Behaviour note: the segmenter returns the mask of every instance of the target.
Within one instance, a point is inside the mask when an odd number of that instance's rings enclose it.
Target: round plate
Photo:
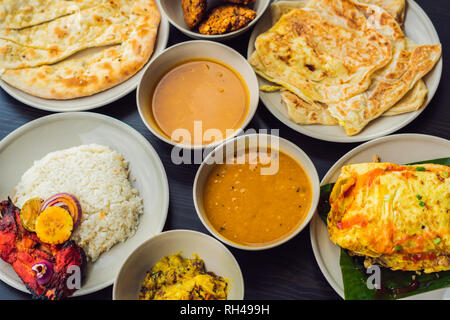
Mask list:
[[[137,86],[145,68],[157,55],[165,49],[168,41],[170,26],[166,16],[162,14],[154,49],[150,59],[137,73],[127,80],[111,88],[93,95],[89,96],[66,100],[55,100],[40,98],[29,94],[12,86],[1,80],[0,85],[8,94],[23,103],[38,109],[55,112],[84,111],[100,107],[113,102],[119,99],[134,90]],[[87,49],[93,51],[98,50],[97,48]]]
[[[320,184],[323,185],[337,181],[341,168],[346,165],[355,163],[372,162],[374,155],[378,155],[383,162],[390,162],[400,164],[405,164],[422,161],[436,159],[450,156],[450,141],[445,139],[435,137],[426,135],[414,134],[400,134],[381,138],[363,144],[352,150],[345,155],[337,162],[333,166],[327,173]],[[310,236],[314,254],[320,269],[329,283],[340,296],[344,299],[344,292],[341,271],[339,263],[340,257],[340,248],[330,241],[326,226],[316,214],[313,218],[310,225]],[[450,299],[450,289],[448,288],[412,296],[408,299]]]
[[[157,153],[145,138],[129,126],[115,119],[95,113],[61,113],[40,118],[22,126],[10,134],[0,142],[0,175],[2,179],[0,186],[0,199],[5,199],[9,196],[13,196],[13,189],[20,180],[22,175],[32,164],[50,152],[84,144],[95,143],[108,146],[122,155],[129,162],[130,180],[133,186],[138,189],[144,201],[144,213],[140,218],[136,234],[125,242],[117,244],[108,251],[104,253],[93,263],[89,262],[85,279],[80,290],[76,291],[74,296],[89,294],[112,284],[117,273],[128,255],[143,242],[162,231],[167,216],[169,199],[169,192],[167,178],[164,168]],[[20,279],[10,265],[0,259],[0,280],[21,291],[28,292]]]
[[[400,115],[389,117],[380,117],[372,121],[358,134],[354,136],[347,136],[344,129],[340,126],[308,125],[300,125],[290,120],[286,108],[281,102],[281,97],[278,91],[270,93],[261,91],[260,96],[264,104],[274,116],[290,128],[308,136],[322,140],[337,142],[357,142],[366,141],[387,135],[396,131],[402,128],[419,116],[430,102],[434,95],[438,87],[442,72],[442,59],[440,59],[435,68],[424,77],[425,82],[429,91],[426,103],[419,110]],[[436,31],[430,19],[417,3],[412,0],[407,0],[406,18],[404,27],[405,35],[420,44],[438,44],[440,41]],[[255,51],[255,41],[258,35],[268,30],[271,26],[271,22],[270,9],[265,14],[256,25],[251,35],[247,51],[248,57]],[[260,86],[271,83],[266,80],[258,76]]]

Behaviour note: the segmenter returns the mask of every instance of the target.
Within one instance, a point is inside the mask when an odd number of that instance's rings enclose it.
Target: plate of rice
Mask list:
[[[167,217],[169,198],[169,193],[167,177],[159,156],[150,144],[141,134],[122,122],[100,114],[85,112],[48,115],[26,124],[10,134],[0,142],[0,175],[2,179],[0,186],[0,199],[11,198],[19,209],[28,199],[38,197],[44,199],[61,192],[72,194],[79,200],[82,210],[81,222],[70,238],[84,250],[88,261],[86,276],[80,288],[72,296],[86,295],[111,285],[122,264],[130,253],[142,243],[162,231]],[[28,290],[10,265],[0,259],[0,280],[23,292]]]

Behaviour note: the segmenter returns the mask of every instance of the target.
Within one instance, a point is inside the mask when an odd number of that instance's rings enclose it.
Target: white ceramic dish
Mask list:
[[[436,159],[450,156],[450,141],[445,139],[435,137],[426,135],[414,134],[400,134],[381,138],[368,142],[357,147],[346,154],[330,169],[322,180],[321,185],[332,183],[336,181],[340,173],[340,169],[345,165],[366,162],[373,162],[373,155],[378,155],[383,162],[391,162],[399,164],[405,164],[422,161]],[[340,248],[330,241],[326,226],[316,214],[313,218],[310,225],[310,236],[314,254],[320,269],[329,283],[338,294],[343,298],[344,292],[341,270],[339,264]],[[409,297],[409,299],[450,299],[450,289],[442,289],[430,292]]]
[[[162,14],[154,49],[153,53],[149,60],[144,67],[133,76],[127,80],[111,88],[93,95],[69,100],[54,100],[41,98],[31,95],[12,86],[1,80],[0,85],[8,94],[23,103],[38,109],[55,112],[63,112],[84,111],[89,110],[103,106],[113,102],[119,99],[134,90],[137,86],[146,66],[161,52],[165,49],[168,41],[170,27],[166,16]],[[92,52],[98,51],[98,48],[87,49]],[[88,54],[84,51],[75,55]]]
[[[164,74],[171,68],[179,63],[190,59],[201,58],[208,58],[220,61],[230,66],[240,73],[246,84],[250,95],[249,109],[246,118],[242,124],[230,138],[238,134],[250,122],[254,115],[258,106],[259,98],[259,90],[256,75],[246,59],[235,50],[225,45],[216,42],[201,40],[182,42],[167,49],[151,62],[145,70],[138,87],[137,92],[137,106],[142,120],[147,127],[155,136],[169,144],[185,148],[199,149],[212,147],[222,142],[215,143],[207,146],[199,145],[194,146],[190,145],[177,144],[161,133],[152,115],[152,111],[149,107],[153,89]]]
[[[211,234],[213,234],[216,238],[229,245],[239,249],[256,251],[273,248],[290,240],[302,231],[310,221],[316,210],[320,194],[319,179],[315,166],[305,152],[296,145],[285,139],[271,135],[259,134],[251,134],[239,136],[220,145],[210,153],[206,157],[196,173],[193,188],[193,195],[194,203],[198,217]],[[306,217],[293,233],[277,242],[265,246],[253,247],[242,245],[231,241],[221,235],[210,223],[206,215],[204,207],[203,192],[207,178],[215,165],[214,158],[218,157],[221,159],[234,154],[247,150],[256,150],[257,147],[269,148],[282,151],[290,156],[300,164],[308,175],[311,182],[313,197],[310,209]]]
[[[135,235],[124,242],[116,245],[109,251],[101,255],[95,263],[88,263],[86,277],[81,289],[75,292],[75,296],[85,295],[94,292],[112,284],[121,264],[132,251],[143,242],[152,236],[162,231],[167,216],[169,197],[168,183],[164,168],[156,152],[146,139],[136,131],[124,123],[109,117],[94,113],[61,113],[44,117],[30,122],[14,131],[0,142],[0,175],[2,179],[0,186],[0,199],[4,200],[9,196],[13,196],[13,190],[23,174],[32,164],[50,152],[84,144],[95,143],[108,146],[120,153],[129,161],[130,179],[134,187],[138,189],[144,201],[144,214],[140,217],[138,229]],[[28,292],[20,279],[10,265],[0,259],[0,279],[11,286],[24,292]]]
[[[260,92],[260,97],[264,104],[274,116],[286,125],[294,130],[311,137],[322,140],[345,143],[367,141],[390,134],[402,128],[419,116],[430,102],[434,95],[438,87],[441,78],[442,70],[442,58],[435,67],[424,79],[429,92],[425,105],[416,111],[391,117],[381,117],[373,121],[361,132],[354,136],[347,136],[344,129],[339,126],[309,125],[300,125],[293,122],[289,117],[286,108],[281,102],[281,98],[279,92]],[[406,35],[417,43],[422,44],[436,44],[440,43],[438,35],[430,19],[417,3],[412,0],[407,0],[406,18],[404,28]],[[267,11],[255,27],[250,38],[248,49],[248,57],[252,54],[255,49],[254,44],[258,35],[268,30],[271,26],[271,21],[270,10]],[[259,85],[269,84],[269,82],[258,76]]]
[[[270,3],[270,0],[258,0],[253,4],[249,6],[252,9],[257,13],[256,18],[246,26],[235,31],[220,35],[204,35],[198,32],[199,31],[190,30],[187,26],[184,19],[181,1],[167,0],[157,0],[160,7],[167,16],[171,24],[183,33],[188,36],[195,39],[214,40],[222,41],[231,39],[240,35],[250,29],[254,25],[255,25],[262,15],[263,15]],[[222,0],[208,0],[208,10],[224,3]]]
[[[244,297],[244,286],[243,277],[238,263],[230,251],[218,241],[207,235],[199,232],[187,230],[172,230],[160,234],[152,238],[145,242],[140,246],[130,255],[121,268],[114,283],[113,294],[113,300],[136,300],[138,296],[139,290],[147,272],[162,258],[168,255],[175,254],[181,251],[182,256],[189,259],[193,254],[197,254],[205,263],[206,270],[211,271],[229,281],[229,285],[228,300],[242,300]]]

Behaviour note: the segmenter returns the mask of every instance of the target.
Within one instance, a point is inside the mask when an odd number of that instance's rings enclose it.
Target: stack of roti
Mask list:
[[[144,66],[152,54],[160,21],[160,14],[154,0],[0,0],[0,76],[3,81],[32,95],[48,99],[70,99],[94,94],[112,87],[128,79]]]
[[[258,74],[277,85],[261,88],[263,90],[281,90],[282,101],[286,106],[290,117],[295,123],[306,124],[339,125],[344,127],[347,135],[356,135],[371,121],[381,116],[391,116],[413,111],[419,109],[424,103],[428,93],[423,78],[439,60],[441,55],[441,45],[419,45],[407,38],[402,30],[405,8],[405,0],[303,0],[299,1],[279,1],[272,4],[272,12],[273,27],[256,38],[255,51],[248,60]]]

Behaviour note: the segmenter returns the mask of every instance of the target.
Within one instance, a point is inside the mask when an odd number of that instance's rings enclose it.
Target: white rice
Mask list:
[[[34,162],[33,166],[24,173],[19,184],[15,188],[15,196],[16,204],[19,208],[29,199],[35,197],[46,199],[55,194],[64,192],[72,194],[79,199],[82,209],[82,216],[80,224],[72,236],[73,240],[84,249],[87,256],[94,262],[100,254],[110,249],[114,244],[124,241],[136,232],[139,217],[143,212],[143,201],[137,190],[132,187],[129,179],[128,164],[121,155],[107,147],[94,144],[90,144],[50,153],[40,160]]]

